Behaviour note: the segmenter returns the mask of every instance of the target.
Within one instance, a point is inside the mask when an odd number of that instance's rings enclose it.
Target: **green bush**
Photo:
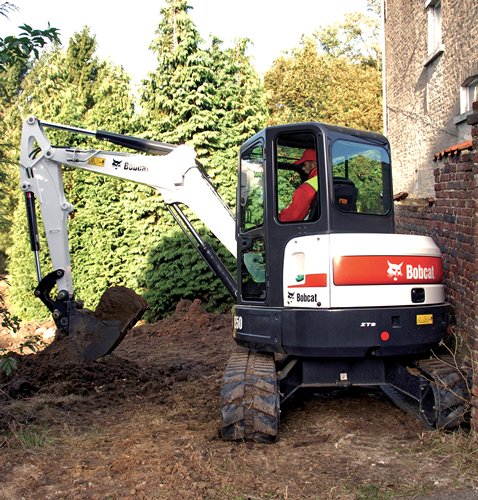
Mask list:
[[[231,307],[233,300],[224,285],[216,276],[193,247],[186,236],[177,229],[171,229],[167,235],[163,235],[158,246],[152,249],[148,258],[148,264],[141,283],[145,290],[144,296],[150,305],[146,318],[152,321],[156,320],[174,309],[178,301],[183,298],[192,300],[198,298],[202,300],[207,310],[225,311]],[[205,241],[212,245],[235,279],[235,258],[214,239],[207,236],[201,231]]]

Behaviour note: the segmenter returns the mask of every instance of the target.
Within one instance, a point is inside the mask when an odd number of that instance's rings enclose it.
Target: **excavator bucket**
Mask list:
[[[87,309],[72,309],[69,314],[69,329],[67,338],[70,349],[79,359],[88,360],[94,360],[105,356],[113,351],[120,343],[126,334],[141,318],[148,306],[145,300],[132,290],[125,287],[114,287],[105,291],[94,312]]]

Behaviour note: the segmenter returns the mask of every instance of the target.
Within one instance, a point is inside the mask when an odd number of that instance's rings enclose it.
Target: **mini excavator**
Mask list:
[[[221,391],[222,436],[226,440],[275,441],[278,435],[281,406],[302,388],[378,387],[399,407],[416,415],[430,428],[451,428],[464,423],[469,397],[467,378],[456,364],[438,354],[440,344],[446,339],[450,313],[444,290],[441,251],[429,236],[399,234],[395,232],[390,147],[384,135],[313,122],[267,127],[246,141],[239,151],[236,215],[225,205],[196,158],[195,150],[186,145],[175,145],[103,131],[94,131],[42,121],[32,116],[24,122],[21,146],[20,185],[25,195],[31,243],[39,282],[35,292],[52,314],[58,328],[67,335],[75,335],[82,307],[74,292],[66,223],[73,208],[64,195],[62,168],[80,169],[149,186],[160,192],[167,208],[234,299],[233,334],[237,347],[226,366]],[[306,180],[299,162],[306,150],[316,151],[317,167],[316,196],[305,219],[283,223],[280,212],[288,204],[295,188]],[[89,319],[90,343],[85,350],[90,360],[107,354],[117,346],[125,332],[114,322]],[[136,151],[131,153],[53,146],[46,135],[49,129],[90,136]],[[202,239],[182,209],[185,204],[237,259],[237,275],[233,277],[210,245]],[[53,271],[43,277],[40,267],[36,205],[40,207]]]

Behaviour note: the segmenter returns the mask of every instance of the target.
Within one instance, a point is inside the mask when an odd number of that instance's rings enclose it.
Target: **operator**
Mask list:
[[[280,222],[291,222],[304,220],[308,214],[313,200],[317,193],[318,189],[317,164],[317,157],[315,149],[306,149],[299,161],[294,162],[295,165],[301,165],[302,170],[307,174],[308,179],[295,190],[292,196],[292,200],[289,206],[281,211],[279,216]]]

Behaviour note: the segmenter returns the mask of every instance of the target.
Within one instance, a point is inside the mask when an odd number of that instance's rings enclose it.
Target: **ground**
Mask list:
[[[220,436],[219,393],[223,370],[233,346],[230,314],[218,315],[205,312],[199,301],[180,301],[174,315],[154,324],[143,324],[132,329],[114,353],[98,361],[80,362],[63,355],[54,343],[39,353],[19,357],[16,373],[0,383],[0,474],[2,484],[1,499],[34,498],[105,498],[264,499],[382,499],[420,496],[440,491],[465,491],[473,496],[477,490],[476,448],[463,432],[448,434],[428,431],[413,417],[396,408],[377,391],[342,391],[303,394],[282,410],[279,440],[274,444],[224,442]],[[35,332],[50,340],[53,324],[25,325],[21,334],[13,339],[4,332],[0,339],[4,347],[11,348],[28,333]]]

